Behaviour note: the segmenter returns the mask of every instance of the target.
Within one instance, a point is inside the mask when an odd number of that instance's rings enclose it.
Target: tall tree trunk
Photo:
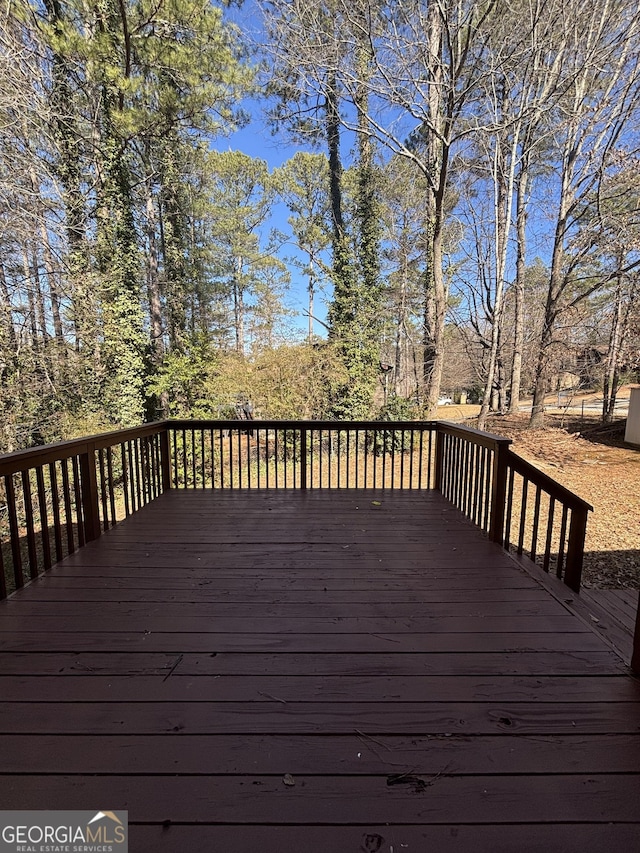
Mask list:
[[[401,255],[400,290],[396,321],[394,370],[393,385],[394,394],[398,395],[401,391],[402,378],[408,371],[407,332],[406,322],[407,308],[408,266],[406,248],[401,240],[400,250]],[[406,397],[406,378],[404,392]]]
[[[163,365],[165,353],[161,293],[160,289],[157,238],[157,221],[155,201],[152,190],[152,171],[148,167],[145,183],[146,232],[147,242],[147,296],[149,308],[149,323],[152,367],[157,373]],[[168,392],[164,389],[156,400],[156,408],[161,418],[169,418],[169,405]]]
[[[48,233],[45,222],[42,220],[40,228],[44,257],[44,265],[47,278],[51,308],[54,336],[57,346],[59,359],[66,359],[66,351],[61,313],[60,297],[57,285],[57,278],[54,266],[52,251]]]
[[[310,345],[313,341],[314,319],[314,306],[315,284],[315,272],[313,259],[310,259],[309,267],[308,286],[308,341]]]
[[[31,340],[31,346],[36,356],[36,360],[40,365],[40,340],[38,332],[38,322],[35,295],[34,296],[35,287],[32,278],[32,271],[27,247],[23,245],[21,249],[23,270],[25,283],[25,289],[27,297],[28,315],[28,322]]]
[[[604,377],[602,419],[604,423],[612,423],[614,418],[616,401],[619,382],[619,371],[620,357],[627,331],[629,313],[630,299],[625,310],[622,277],[619,275],[616,283],[614,307]],[[623,259],[620,255],[617,266],[621,267]]]
[[[244,318],[245,307],[244,304],[244,290],[241,279],[242,275],[243,260],[241,256],[236,259],[236,266],[233,284],[234,322],[236,352],[241,356],[245,356],[245,341]]]
[[[427,142],[431,186],[427,199],[427,218],[429,233],[427,237],[429,245],[425,278],[425,302],[423,332],[424,353],[423,376],[426,391],[425,398],[426,417],[435,417],[440,390],[445,354],[444,337],[448,295],[448,288],[443,271],[443,233],[445,193],[448,169],[449,147],[447,142],[444,115],[448,106],[443,102],[442,79],[443,22],[438,4],[434,3],[429,6],[429,50],[430,62],[429,75],[431,82],[428,89],[429,112],[436,131],[429,131]]]
[[[494,186],[495,256],[495,279],[491,337],[486,383],[478,423],[479,429],[484,430],[494,389],[497,369],[500,358],[500,346],[503,315],[503,301],[509,232],[511,227],[511,214],[514,188],[515,168],[519,137],[519,124],[516,124],[508,150],[508,164],[506,161],[504,146],[500,131],[496,135],[494,146],[493,178]],[[503,94],[499,113],[501,118],[505,114],[506,86],[503,82]],[[503,401],[498,405],[502,407]]]
[[[527,200],[529,173],[529,147],[525,139],[526,151],[523,155],[516,184],[516,235],[517,239],[516,260],[516,273],[514,287],[514,335],[513,354],[510,383],[510,394],[509,411],[512,415],[519,411],[521,388],[522,365],[524,346],[524,325],[526,246]]]

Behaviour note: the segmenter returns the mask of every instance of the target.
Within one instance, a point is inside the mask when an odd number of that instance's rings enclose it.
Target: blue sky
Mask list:
[[[252,157],[259,158],[266,161],[270,171],[281,166],[298,151],[311,149],[290,143],[283,134],[274,137],[264,118],[265,103],[257,99],[246,99],[242,105],[251,118],[248,125],[228,136],[220,137],[215,140],[212,147],[219,151],[238,150]],[[308,307],[307,281],[290,264],[291,283],[288,295],[285,301],[286,307],[297,313],[290,319],[290,323],[301,335],[306,335],[308,328],[308,316],[303,313]],[[265,242],[268,236],[266,232],[274,228],[284,232],[288,232],[287,220],[289,213],[284,204],[274,205],[271,217],[263,236]],[[314,314],[320,321],[325,322],[327,312],[322,293],[316,295]],[[326,330],[321,323],[314,323],[314,333],[320,336],[326,336]],[[292,246],[287,245],[283,247],[280,253],[281,257],[296,254]]]

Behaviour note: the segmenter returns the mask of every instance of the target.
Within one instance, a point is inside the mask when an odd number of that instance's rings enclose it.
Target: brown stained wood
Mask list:
[[[528,702],[640,702],[640,683],[624,676],[604,678],[593,677],[525,676],[429,676],[425,674],[410,676],[354,676],[312,676],[304,674],[303,664],[285,675],[268,675],[247,677],[194,674],[182,674],[182,660],[175,659],[177,666],[159,676],[103,676],[86,673],[84,679],[73,676],[0,676],[0,696],[7,702],[38,701],[43,694],[52,702],[161,702],[278,702],[282,703],[311,702],[350,703],[355,697],[364,702],[485,702],[489,701]]]
[[[436,495],[417,492],[242,492],[171,489],[0,606],[0,766],[3,808],[96,808],[96,802],[128,810],[136,849],[285,853],[403,849],[504,853],[564,849],[634,849],[639,788],[640,688],[616,655],[566,603],[568,593],[546,588]],[[137,494],[134,476],[130,495],[138,505],[151,493]],[[293,774],[295,786],[284,785],[284,774]]]
[[[125,807],[140,822],[196,822],[205,815],[213,823],[334,824],[368,824],[375,815],[378,823],[416,823],[449,824],[460,820],[461,803],[468,823],[586,822],[601,823],[635,821],[640,788],[640,779],[634,775],[571,775],[539,776],[441,776],[424,779],[423,789],[408,784],[388,785],[386,776],[353,777],[345,776],[298,776],[293,786],[284,786],[281,776],[139,776],[135,777],[15,776],[8,779],[3,790],[3,804],[11,810],[34,802],[33,791],[37,790],[50,809],[95,809],[95,802],[109,801],[117,809]]]
[[[278,605],[291,604],[303,604],[317,606],[319,598],[322,605],[337,604],[350,605],[375,603],[394,604],[425,604],[454,602],[497,603],[510,603],[516,606],[526,603],[548,601],[549,597],[544,590],[533,589],[479,590],[425,590],[389,588],[382,582],[378,585],[373,584],[368,588],[337,588],[335,583],[322,585],[317,584],[315,589],[284,589],[273,584],[270,589],[260,584],[258,588],[221,588],[217,583],[212,590],[206,585],[193,585],[189,588],[164,588],[156,586],[141,588],[134,586],[122,584],[116,588],[84,583],[80,585],[68,578],[63,584],[59,579],[56,583],[41,586],[38,593],[38,604],[43,605],[47,602],[71,603],[102,602],[192,603],[219,602],[250,605],[274,600]],[[359,586],[366,587],[364,579]]]
[[[188,850],[211,851],[232,851],[236,853],[254,853],[260,851],[283,853],[326,853],[330,851],[363,851],[379,849],[383,853],[405,850],[444,853],[539,853],[543,851],[563,851],[578,850],[584,853],[601,853],[606,849],[634,850],[638,847],[639,833],[638,824],[610,823],[605,825],[568,823],[508,825],[504,824],[486,825],[452,823],[448,825],[381,825],[369,824],[356,826],[284,826],[146,825],[130,826],[130,843],[138,853],[183,853]]]
[[[20,652],[0,656],[0,675],[72,675],[78,677],[94,674],[109,675],[166,675],[179,662],[179,674],[195,676],[240,676],[285,675],[302,670],[305,674],[337,676],[350,675],[377,677],[393,673],[398,676],[454,675],[459,676],[476,675],[491,676],[495,675],[542,676],[551,671],[556,675],[578,676],[626,674],[627,670],[612,651],[532,651],[526,648],[526,640],[521,640],[522,649],[508,652],[446,652],[435,649],[436,653],[338,653],[322,654],[281,652],[277,654],[225,652],[205,653],[171,652],[171,641],[167,640],[165,652],[123,651],[73,653],[62,651],[50,651],[46,653]],[[140,648],[148,648],[149,644],[141,641]]]
[[[365,734],[350,733],[343,735],[194,735],[188,737],[105,735],[99,737],[83,735],[0,735],[0,750],[4,773],[102,773],[113,775],[132,773],[161,774],[169,768],[176,774],[334,774],[365,775],[411,772],[436,775],[446,766],[448,774],[463,775],[475,774],[588,773],[634,773],[640,760],[640,738],[634,735],[551,735],[544,738],[523,735],[517,738],[502,736],[400,736],[377,735],[373,741]]]
[[[485,632],[547,632],[551,633],[588,632],[587,628],[569,615],[551,616],[542,614],[534,616],[503,616],[489,617],[477,616],[441,617],[415,616],[400,618],[371,617],[311,616],[305,617],[270,616],[252,617],[251,622],[255,632],[282,636],[289,634],[363,634],[470,633],[476,635]],[[243,632],[247,627],[247,617],[170,616],[170,608],[162,609],[159,615],[140,616],[135,614],[129,616],[121,611],[117,617],[105,614],[65,616],[41,615],[36,617],[16,615],[17,611],[3,608],[0,618],[0,634],[26,630],[33,633],[126,632],[141,630],[149,633],[170,632],[179,626],[184,632],[219,634],[235,634]]]
[[[595,655],[595,660],[622,663],[615,654],[602,653],[603,644],[587,632],[560,635],[556,633],[502,634],[452,634],[386,633],[364,634],[327,634],[228,633],[208,634],[168,632],[162,633],[139,630],[135,632],[46,632],[13,634],[0,632],[0,651],[20,651],[51,652],[83,650],[88,651],[112,651],[195,652],[225,653],[240,652],[245,654],[270,653],[344,654],[357,661],[363,653],[392,653],[399,654],[462,652],[470,662],[479,650],[518,652],[522,667],[526,667],[528,654],[538,655],[540,649],[561,648],[560,654]],[[464,656],[457,663],[465,664]],[[597,658],[599,652],[605,656]]]
[[[181,569],[172,573],[154,569],[145,573],[127,573],[125,569],[119,569],[119,576],[108,573],[90,575],[79,568],[72,571],[66,565],[59,565],[54,576],[40,577],[36,582],[40,591],[63,588],[81,590],[98,588],[112,590],[192,590],[194,594],[205,591],[214,584],[213,588],[236,593],[247,589],[274,594],[284,590],[314,592],[321,590],[346,591],[355,590],[374,591],[391,590],[420,595],[472,596],[485,594],[493,597],[485,600],[510,600],[500,596],[524,593],[539,593],[540,589],[535,582],[517,575],[513,582],[499,580],[493,583],[489,577],[485,582],[476,575],[451,576],[451,571],[443,578],[427,576],[423,573],[406,574],[386,572],[335,572],[330,575],[325,571],[299,573],[295,568],[263,571],[244,569],[241,576],[228,574],[232,570],[216,569],[214,581],[210,572],[191,573]]]
[[[408,620],[419,630],[425,619],[436,619],[446,625],[449,618],[492,619],[551,616],[565,617],[566,612],[562,605],[550,598],[531,602],[506,601],[434,602],[421,601],[407,602],[396,602],[380,597],[361,602],[325,602],[319,594],[314,602],[289,602],[260,600],[251,602],[207,601],[176,602],[169,597],[163,602],[138,602],[116,601],[84,602],[79,606],[77,601],[61,602],[38,601],[32,602],[16,597],[0,605],[0,618],[38,616],[75,617],[80,609],[83,617],[112,620],[115,626],[119,616],[131,617],[136,621],[152,619],[162,613],[163,618],[179,620],[185,626],[199,618],[215,621],[210,624],[211,630],[230,630],[217,624],[226,625],[229,619],[251,620],[252,624],[266,624],[263,618],[274,618],[284,625],[288,620],[307,619],[311,632],[320,621],[331,620],[347,621],[347,632],[360,631],[362,619],[378,616],[382,624],[395,625],[395,619]],[[376,625],[365,625],[364,630],[375,630]],[[494,627],[499,630],[500,622],[496,620]],[[313,617],[307,616],[311,608]]]
[[[614,620],[632,636],[635,624],[638,590],[616,590],[594,589],[583,589],[580,594],[581,599],[607,614],[607,617]],[[635,607],[628,597],[618,596],[618,592],[631,593],[636,602]]]
[[[230,733],[331,734],[361,731],[373,735],[380,733],[443,735],[447,733],[469,735],[510,733],[547,735],[580,732],[584,734],[640,733],[640,720],[636,715],[637,703],[584,702],[580,703],[488,701],[484,702],[369,702],[333,703],[311,702],[190,702],[187,698],[180,702],[120,702],[104,703],[1,702],[0,707],[0,733],[112,734],[124,731],[130,734],[223,734]]]
[[[105,577],[148,578],[150,573],[159,581],[179,582],[186,579],[204,579],[210,581],[212,567],[220,578],[236,572],[235,584],[239,583],[238,569],[242,570],[242,577],[256,583],[268,582],[273,578],[288,578],[287,586],[326,578],[354,586],[354,581],[392,581],[399,578],[416,583],[416,589],[431,588],[448,589],[535,588],[535,583],[497,568],[485,579],[478,576],[479,570],[488,568],[485,560],[474,570],[465,570],[441,560],[434,570],[407,557],[378,558],[378,563],[367,571],[367,563],[371,564],[364,553],[333,559],[327,553],[315,561],[289,553],[274,554],[267,556],[244,555],[241,564],[236,559],[235,566],[231,565],[231,558],[222,553],[220,557],[221,563],[216,565],[216,559],[213,555],[192,558],[190,566],[170,564],[169,556],[158,556],[154,561],[143,555],[150,551],[148,546],[137,560],[131,548],[122,551],[122,562],[118,564],[118,553],[111,552],[101,565],[99,557],[94,561],[85,554],[81,564],[64,561],[57,569],[56,577],[78,577],[81,583],[84,578]]]

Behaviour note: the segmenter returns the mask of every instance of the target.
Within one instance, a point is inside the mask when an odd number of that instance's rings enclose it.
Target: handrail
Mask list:
[[[584,509],[586,511],[593,511],[594,507],[589,503],[577,495],[529,462],[510,450],[508,456],[509,464],[519,473],[538,483],[552,493],[559,499],[563,500],[572,507]]]
[[[435,487],[478,526],[487,532],[493,541],[502,544],[502,532],[504,513],[504,486],[506,479],[505,454],[511,443],[510,439],[447,422],[438,423],[438,431],[436,457]]]
[[[543,571],[549,573],[553,555],[555,555],[555,573],[568,586],[577,593],[580,589],[588,513],[594,509],[591,505],[521,457],[509,449],[506,459],[506,497],[503,537],[504,547],[509,548],[513,540],[517,555],[525,553],[533,562],[541,558]],[[514,504],[518,490],[520,495],[520,509],[513,515]],[[556,504],[561,506],[561,521],[557,526]],[[535,491],[533,505],[528,499],[530,485]],[[518,534],[513,537],[514,527]]]
[[[127,441],[156,434],[166,428],[168,421],[157,421],[144,425],[101,433],[85,437],[36,446],[25,450],[11,452],[6,454],[0,454],[0,476],[19,472],[55,461],[66,459],[86,453],[90,448],[103,449]]]
[[[579,590],[587,515],[593,507],[510,450],[510,439],[444,421],[403,421],[197,420],[173,419],[20,451],[0,456],[0,599],[25,583],[170,488],[348,488],[437,489],[495,542],[537,561],[547,573],[554,560],[556,573],[573,589]],[[6,583],[4,566],[10,554],[10,572]]]
[[[37,447],[0,456],[0,510],[4,510],[5,519],[0,514],[0,599],[5,598],[10,588],[18,589],[58,562],[155,498],[169,486],[168,470],[164,462],[168,458],[166,425],[161,422]],[[5,571],[5,562],[10,552],[10,571]],[[2,536],[3,527],[8,528],[9,536]]]

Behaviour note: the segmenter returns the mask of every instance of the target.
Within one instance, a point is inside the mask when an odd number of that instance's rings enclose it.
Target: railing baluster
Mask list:
[[[139,443],[139,439],[135,438],[133,442],[134,456],[134,477],[137,507],[138,511],[143,505],[141,491],[141,457]]]
[[[552,542],[554,513],[555,511],[555,498],[552,496],[549,501],[549,507],[547,519],[547,528],[543,566],[543,570],[548,573],[549,571]]]
[[[27,544],[30,578],[34,578],[38,575],[37,564],[37,553],[36,548],[32,498],[29,471],[22,471],[22,493],[26,528],[27,532]]]
[[[205,432],[204,428],[201,428],[200,433],[200,446],[201,468],[201,488],[205,488],[206,484],[205,483]]]
[[[73,528],[73,522],[71,502],[71,491],[67,458],[61,461],[61,466],[63,485],[63,495],[65,510],[65,519],[67,535],[67,541],[68,553],[72,554],[75,550],[75,546]]]
[[[16,589],[24,587],[23,568],[23,564],[20,543],[20,536],[17,512],[17,507],[13,474],[5,475],[5,488],[8,508],[9,522],[14,579]]]
[[[84,517],[82,507],[81,490],[81,486],[78,457],[73,455],[72,460],[73,483],[75,510],[77,530],[79,548],[86,544],[84,524]]]
[[[279,486],[279,457],[278,436],[279,432],[277,429],[274,434],[275,460],[275,469],[274,473],[275,483],[276,490]]]
[[[98,454],[98,459],[100,474],[100,491],[102,511],[102,525],[105,532],[108,528],[107,491],[106,487],[105,464],[104,453],[103,449],[99,449]]]
[[[509,549],[510,545],[512,512],[513,504],[514,479],[515,475],[513,467],[509,468],[509,476],[507,490],[507,507],[505,517],[505,534],[504,545],[505,549]]]
[[[131,511],[133,514],[140,508],[136,502],[136,481],[134,461],[134,455],[133,446],[136,442],[127,441],[127,454],[126,454],[128,469],[128,481]]]
[[[153,451],[152,482],[153,486],[153,499],[156,499],[161,494],[160,483],[161,460],[160,443],[160,436],[156,434],[151,437],[151,444]]]
[[[536,488],[536,493],[534,507],[534,511],[531,542],[530,559],[535,563],[537,552],[537,542],[539,523],[541,492],[539,484]]]
[[[188,488],[188,469],[187,446],[187,435],[186,430],[184,427],[182,430],[182,449],[183,465],[182,472],[183,484],[182,484],[184,488]]]
[[[493,495],[493,466],[495,451],[487,450],[487,454],[484,483],[484,500],[483,523],[482,529],[489,531],[489,522],[492,505]]]
[[[256,463],[256,472],[257,488],[259,489],[261,486],[261,451],[260,444],[261,430],[257,428],[255,437],[256,439],[255,455]]]
[[[54,538],[56,557],[56,561],[62,560],[63,556],[63,550],[61,524],[59,493],[58,489],[57,472],[55,462],[49,463],[49,476],[51,488],[53,521],[54,525]]]
[[[527,502],[528,480],[523,477],[523,480],[521,496],[521,502],[520,519],[518,543],[517,550],[518,555],[523,555],[526,520],[526,506]]]
[[[364,430],[364,487],[368,489],[368,481],[369,453],[371,445],[370,440],[370,434],[368,430]]]
[[[303,491],[307,489],[307,460],[308,438],[308,432],[307,427],[302,427],[300,433],[300,458],[301,462],[300,471],[300,487]]]
[[[220,462],[220,488],[222,489],[224,486],[224,440],[223,431],[222,427],[219,431]]]
[[[557,577],[561,578],[564,565],[566,538],[566,534],[568,518],[568,507],[564,504],[561,520],[561,525],[559,538],[558,555],[558,560],[556,570]]]
[[[49,536],[48,516],[46,495],[43,470],[42,466],[36,467],[36,475],[41,536],[43,556],[43,565],[45,571],[50,570],[52,563],[51,550]]]
[[[177,430],[173,430],[173,461],[174,479],[174,483],[175,489],[179,487],[178,457],[177,436]]]
[[[128,473],[129,469],[128,460],[128,450],[127,443],[123,442],[121,445],[121,459],[123,483],[123,495],[125,507],[125,517],[129,517],[130,513],[129,492],[129,478]],[[177,477],[177,470],[176,472],[176,479]]]
[[[110,514],[111,526],[116,525],[116,514],[115,491],[115,483],[113,469],[113,456],[112,447],[107,447],[107,469],[109,484],[109,492]]]

